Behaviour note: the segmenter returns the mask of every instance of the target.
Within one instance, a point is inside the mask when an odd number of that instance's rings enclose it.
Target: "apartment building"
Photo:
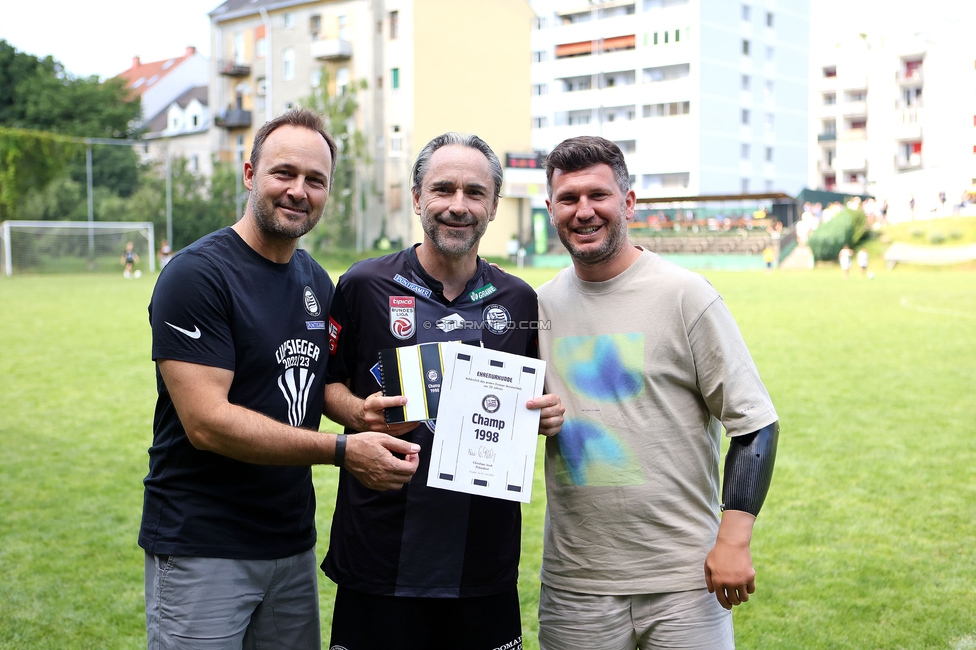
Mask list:
[[[529,0],[537,16],[531,36],[532,147],[544,153],[569,136],[600,135],[617,143],[625,154],[638,198],[781,192],[797,194],[808,181],[808,67],[809,3],[805,0],[745,0]]]
[[[351,83],[366,82],[366,89],[358,92],[359,108],[354,119],[356,129],[366,136],[369,160],[340,160],[340,164],[357,164],[362,180],[355,205],[361,245],[369,248],[380,235],[409,244],[423,235],[412,209],[409,172],[415,157],[431,137],[448,130],[479,134],[504,160],[506,152],[530,152],[528,47],[532,13],[524,0],[493,0],[490,4],[440,0],[228,0],[211,12],[214,69],[211,80],[212,107],[216,115],[212,146],[222,160],[240,163],[247,157],[254,132],[267,120],[298,104],[327,78],[331,95]],[[504,255],[509,237],[518,227],[522,206],[516,198],[504,198],[480,248],[483,254]]]
[[[960,202],[962,192],[976,183],[976,66],[976,44],[964,30],[943,24],[938,30],[914,33],[907,24],[901,33],[868,34],[819,43],[811,55],[812,85],[810,113],[814,126],[811,143],[811,187],[842,192],[870,194],[888,202],[890,215],[896,219],[951,213],[952,205]]]

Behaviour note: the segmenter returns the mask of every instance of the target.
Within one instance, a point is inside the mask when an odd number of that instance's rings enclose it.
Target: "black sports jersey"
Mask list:
[[[231,227],[206,236],[175,256],[160,274],[149,308],[153,336],[152,359],[171,359],[235,371],[228,400],[293,426],[317,430],[321,419],[328,352],[327,316],[335,286],[325,271],[305,252],[298,249],[287,264],[274,264],[249,247]],[[157,401],[139,544],[150,553],[243,559],[277,559],[306,551],[315,544],[315,501],[310,467],[266,466],[246,463],[192,447],[157,368]]]
[[[321,568],[338,584],[358,591],[381,595],[425,597],[463,597],[493,594],[516,588],[520,545],[520,503],[426,487],[432,443],[432,428],[423,423],[402,438],[421,445],[419,469],[402,490],[379,492],[366,488],[345,470],[341,471],[329,550]],[[478,259],[478,271],[458,298],[450,302],[443,297],[442,284],[427,274],[417,259],[415,246],[397,253],[358,263],[340,278],[331,313],[333,354],[329,362],[329,382],[348,382],[353,393],[364,398],[380,389],[377,363],[380,349],[430,342],[479,339],[490,349],[537,357],[537,300],[534,292],[525,282]]]

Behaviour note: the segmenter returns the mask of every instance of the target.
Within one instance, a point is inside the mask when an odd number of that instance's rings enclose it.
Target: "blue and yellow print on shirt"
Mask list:
[[[553,344],[553,368],[569,389],[584,403],[619,404],[637,399],[644,391],[644,333],[618,334],[556,338]],[[560,484],[594,486],[619,486],[644,484],[644,476],[636,456],[620,436],[601,422],[586,417],[567,418],[556,438],[560,450],[556,458],[555,475]]]

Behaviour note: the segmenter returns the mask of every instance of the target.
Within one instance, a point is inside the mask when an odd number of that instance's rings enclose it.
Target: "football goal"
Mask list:
[[[28,273],[123,272],[122,258],[128,242],[133,243],[133,250],[139,258],[134,269],[156,271],[155,254],[154,225],[149,222],[31,221],[5,221],[0,224],[0,238],[2,242],[2,264],[6,275]]]

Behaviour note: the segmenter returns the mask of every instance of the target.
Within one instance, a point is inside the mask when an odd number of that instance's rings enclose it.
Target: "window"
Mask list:
[[[741,159],[746,160],[750,159],[750,144],[746,143],[741,143],[740,155]]]
[[[774,181],[772,180],[768,180],[768,178],[765,182],[765,188],[766,192],[772,192],[774,187]]]
[[[391,90],[398,91],[400,87],[400,73],[399,68],[391,68]]]
[[[321,15],[316,14],[311,16],[310,15],[309,27],[310,35],[312,41],[318,41],[321,29]]]
[[[399,18],[398,11],[394,10],[389,12],[390,39],[394,40],[398,39],[399,25]]]
[[[866,90],[857,90],[855,91],[849,91],[845,93],[845,100],[850,103],[857,102],[862,102],[866,101]]]
[[[746,91],[750,89],[750,76],[743,74],[741,77],[741,89]]]
[[[568,113],[568,125],[586,125],[590,123],[592,115],[591,110],[582,110],[580,111],[572,111]]]
[[[774,125],[774,113],[766,113],[764,122],[764,126],[766,130],[772,130]]]
[[[766,49],[766,61],[770,61],[774,59],[774,56],[775,50],[773,46],[767,46]]]
[[[398,183],[394,184],[391,184],[389,190],[389,209],[394,212],[400,211],[402,208],[402,186]]]
[[[342,67],[337,70],[336,77],[336,93],[340,94],[345,92],[350,82],[350,72],[348,67]]]
[[[282,68],[283,80],[288,81],[295,79],[295,52],[294,48],[287,48],[282,51]]]
[[[646,105],[643,106],[643,117],[658,117],[680,115],[690,113],[690,102],[685,101],[683,102],[676,102]]]
[[[749,187],[750,183],[748,178],[744,178],[742,179],[741,180],[741,193],[745,194],[749,193]]]
[[[741,109],[741,123],[744,125],[748,125],[750,121],[750,113],[748,109]]]
[[[543,83],[544,84],[533,84],[532,89],[532,95],[536,96],[545,95],[548,93],[548,89],[547,84]]]
[[[267,42],[266,38],[262,37],[256,41],[256,56],[259,58],[265,58],[267,55]]]
[[[765,158],[766,162],[772,162],[773,158],[773,148],[771,147],[766,147],[765,150]]]
[[[542,50],[540,51],[536,51],[532,52],[532,63],[538,63],[545,62],[547,59],[547,51]]]
[[[294,14],[290,12],[285,12],[282,17],[283,21],[283,28],[289,29],[294,27]]]
[[[656,45],[658,44],[658,34],[659,33],[655,32],[653,34],[653,44]]]
[[[536,117],[532,118],[532,128],[536,129],[547,128],[548,124],[548,118],[544,116],[542,117]]]
[[[264,111],[266,108],[266,96],[257,96],[255,99],[255,109],[258,111]]]
[[[191,119],[192,126],[195,127],[199,126],[199,115],[193,115]]]
[[[391,125],[390,146],[390,151],[391,155],[400,155],[402,152],[402,136],[399,125]]]
[[[674,39],[676,43],[680,41],[680,30],[675,30],[675,37]]]
[[[673,80],[688,77],[690,73],[690,63],[646,68],[643,71],[643,83],[650,83]]]
[[[532,19],[532,29],[537,30],[545,29],[547,26],[547,19],[544,17],[537,17]]]
[[[836,104],[836,93],[823,93],[823,105],[832,105]]]
[[[322,68],[316,68],[311,71],[310,76],[310,87],[314,88],[318,88],[321,84],[322,74]]]
[[[774,81],[772,80],[766,80],[765,85],[767,94],[772,95],[774,92]]]
[[[829,78],[836,77],[837,73],[836,66],[829,66],[823,68],[823,78]]]
[[[766,14],[766,26],[770,28],[774,27],[774,14],[771,12],[767,11]]]
[[[751,7],[748,5],[742,5],[742,21],[749,21],[751,18]]]
[[[742,54],[746,56],[749,56],[750,52],[750,41],[743,38],[742,43]]]
[[[340,40],[350,40],[348,25],[348,20],[346,15],[339,15],[337,18],[337,35]]]

